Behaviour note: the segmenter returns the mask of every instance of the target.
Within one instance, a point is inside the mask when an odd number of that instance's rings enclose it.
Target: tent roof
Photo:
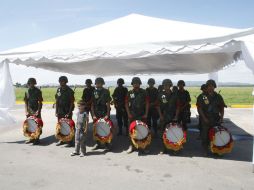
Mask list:
[[[148,73],[163,73],[172,72],[203,73],[212,72],[220,69],[229,64],[239,57],[240,47],[239,39],[249,36],[254,36],[254,29],[238,29],[212,26],[188,23],[156,18],[136,14],[133,14],[102,24],[89,28],[34,44],[10,50],[0,53],[0,61],[5,61],[57,71],[61,71],[76,74],[93,74],[102,75],[125,74]]]

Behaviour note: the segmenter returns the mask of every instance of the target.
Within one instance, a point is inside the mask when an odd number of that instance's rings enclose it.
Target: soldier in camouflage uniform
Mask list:
[[[149,87],[145,89],[149,98],[149,110],[147,119],[147,123],[149,127],[149,128],[153,127],[155,137],[157,137],[157,121],[159,117],[158,110],[157,112],[156,105],[158,94],[158,89],[154,87],[155,83],[155,80],[152,78],[151,77],[148,81],[148,83]]]
[[[179,114],[179,101],[176,94],[173,93],[170,88],[172,87],[172,81],[169,79],[164,79],[162,85],[163,83],[163,90],[160,94],[159,92],[157,103],[157,108],[160,116],[160,120],[162,128],[162,131],[164,131],[167,124],[174,121],[174,122],[178,120],[177,119]],[[162,154],[166,152],[166,148],[164,146],[163,149],[160,153]]]
[[[62,76],[59,78],[59,82],[60,86],[57,90],[56,95],[55,93],[56,105],[56,110],[55,114],[58,119],[58,120],[62,118],[67,118],[72,119],[72,113],[74,109],[74,102],[75,100],[74,95],[74,91],[67,85],[68,81],[67,77],[66,76]],[[67,147],[73,146],[74,144],[73,140],[67,143]],[[60,141],[56,144],[58,146],[64,144],[64,142]]]
[[[117,81],[118,87],[116,87],[112,95],[113,99],[113,102],[115,106],[116,110],[116,117],[118,125],[118,130],[119,128],[118,135],[122,135],[122,130],[123,124],[126,130],[126,135],[128,135],[128,118],[127,113],[125,107],[125,98],[128,92],[128,90],[127,88],[123,86],[124,82],[125,81],[121,78],[120,77]]]
[[[42,94],[41,90],[34,86],[37,84],[37,83],[35,78],[29,78],[27,83],[28,87],[28,89],[25,93],[24,101],[25,103],[25,110],[27,119],[30,116],[34,115],[39,118],[41,118],[42,100],[43,102]],[[25,142],[26,144],[28,143],[32,143],[35,145],[40,144],[39,137],[37,138],[39,139],[32,140],[30,139]]]
[[[103,78],[99,77],[97,79],[96,77],[95,83],[96,87],[93,93],[92,99],[91,110],[92,116],[94,121],[95,121],[100,118],[104,118],[106,119],[110,118],[110,103],[111,99],[109,90],[105,89],[103,86],[105,83]],[[99,141],[97,141],[95,147],[93,147],[93,151],[94,150],[101,148],[101,145]],[[107,151],[112,149],[112,145],[111,143],[105,143]]]
[[[163,90],[163,85],[162,84],[158,86],[158,93],[162,92]]]
[[[186,131],[187,129],[187,123],[190,123],[190,119],[191,111],[190,113],[191,103],[190,105],[191,100],[190,95],[188,91],[184,89],[185,83],[183,80],[179,80],[177,84],[178,88],[179,88],[177,92],[177,96],[179,100],[180,106],[179,111],[178,122],[182,124],[184,130]]]
[[[206,84],[202,84],[200,89],[202,92],[197,98],[196,106],[198,107],[198,102],[201,102],[204,97],[207,96],[207,88]],[[200,140],[201,138],[201,132],[202,128],[201,121],[200,112],[199,115],[199,121],[198,128],[200,132],[198,139]]]
[[[206,152],[204,153],[207,155],[209,149],[208,148],[210,142],[209,141],[208,133],[210,128],[221,124],[221,122],[223,122],[225,104],[223,99],[221,95],[214,91],[216,87],[216,84],[214,80],[209,80],[206,82],[207,88],[207,94],[202,96],[202,98],[198,99],[197,106],[201,119],[201,123],[202,127],[201,134],[202,145]]]
[[[92,96],[95,89],[92,85],[92,81],[91,79],[87,79],[85,83],[86,83],[86,88],[84,88],[82,96],[82,99],[85,103],[85,109],[88,114],[90,114],[88,113],[92,111],[91,110]]]
[[[172,92],[175,94],[179,93],[178,92],[178,87],[177,86],[173,86],[172,88]]]
[[[142,83],[139,77],[134,77],[131,83],[133,87],[133,89],[129,91],[126,97],[125,101],[125,105],[129,120],[129,123],[136,120],[141,120],[146,123],[149,109],[149,97],[148,97],[146,92],[144,89],[140,88],[140,86]],[[130,142],[130,146],[128,150],[127,149],[127,153],[130,153],[134,151],[134,147],[131,141]],[[149,152],[147,148],[146,150],[140,150],[144,153],[148,153]]]

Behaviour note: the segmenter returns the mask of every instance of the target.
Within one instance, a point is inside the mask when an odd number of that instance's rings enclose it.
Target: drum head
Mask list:
[[[136,130],[136,135],[135,139],[140,140],[141,140],[147,137],[148,136],[148,132],[149,132],[147,128],[148,127],[146,127],[143,125],[141,125],[137,124],[135,128]]]
[[[96,124],[96,132],[99,136],[103,137],[107,137],[110,133],[110,127],[106,122],[100,121]]]
[[[217,131],[215,134],[215,138],[214,145],[219,146],[224,146],[230,142],[230,135],[227,131],[223,130],[221,131]]]
[[[34,133],[35,132],[37,128],[37,124],[34,119],[27,119],[28,129],[28,130],[30,133]]]
[[[66,136],[70,134],[71,129],[69,125],[67,125],[69,124],[65,122],[61,122],[61,127],[60,132],[61,134]]]
[[[166,132],[166,136],[169,141],[175,143],[182,139],[184,136],[184,134],[182,128],[180,128],[176,126],[171,126],[171,128],[170,126]]]

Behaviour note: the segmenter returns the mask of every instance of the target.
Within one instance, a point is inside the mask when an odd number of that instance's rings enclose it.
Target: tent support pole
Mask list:
[[[253,137],[253,152],[252,165],[252,171],[254,174],[254,135]],[[253,120],[254,118],[254,101],[253,103]],[[254,96],[254,89],[253,87],[252,96]],[[253,127],[254,127],[254,126],[253,125]]]

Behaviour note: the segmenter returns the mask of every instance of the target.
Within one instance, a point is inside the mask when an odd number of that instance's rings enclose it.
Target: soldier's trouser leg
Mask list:
[[[201,131],[201,135],[202,145],[204,149],[208,150],[209,141],[209,137],[208,135],[210,126],[209,128],[209,125],[202,121],[201,122],[202,129]]]
[[[158,121],[157,116],[154,115],[152,118],[152,123],[154,124],[152,124],[154,131],[155,134],[157,134],[157,119]]]
[[[202,128],[201,119],[199,115],[199,119],[198,128],[200,132],[200,136],[201,134]]]
[[[116,117],[118,125],[118,127],[119,131],[117,132],[121,133],[122,133],[123,120],[122,122],[123,115],[121,110],[116,110]]]
[[[86,134],[82,133],[80,135],[80,142],[81,152],[84,154],[86,154]]]
[[[75,151],[76,153],[80,153],[80,142],[81,144],[80,139],[81,141],[80,136],[80,130],[76,130],[75,135]]]
[[[147,124],[149,128],[150,129],[151,129],[152,123],[151,124],[152,116],[150,109],[147,116]]]
[[[123,112],[123,116],[124,126],[126,131],[126,135],[128,135],[129,131],[128,117],[127,112],[125,111]]]

